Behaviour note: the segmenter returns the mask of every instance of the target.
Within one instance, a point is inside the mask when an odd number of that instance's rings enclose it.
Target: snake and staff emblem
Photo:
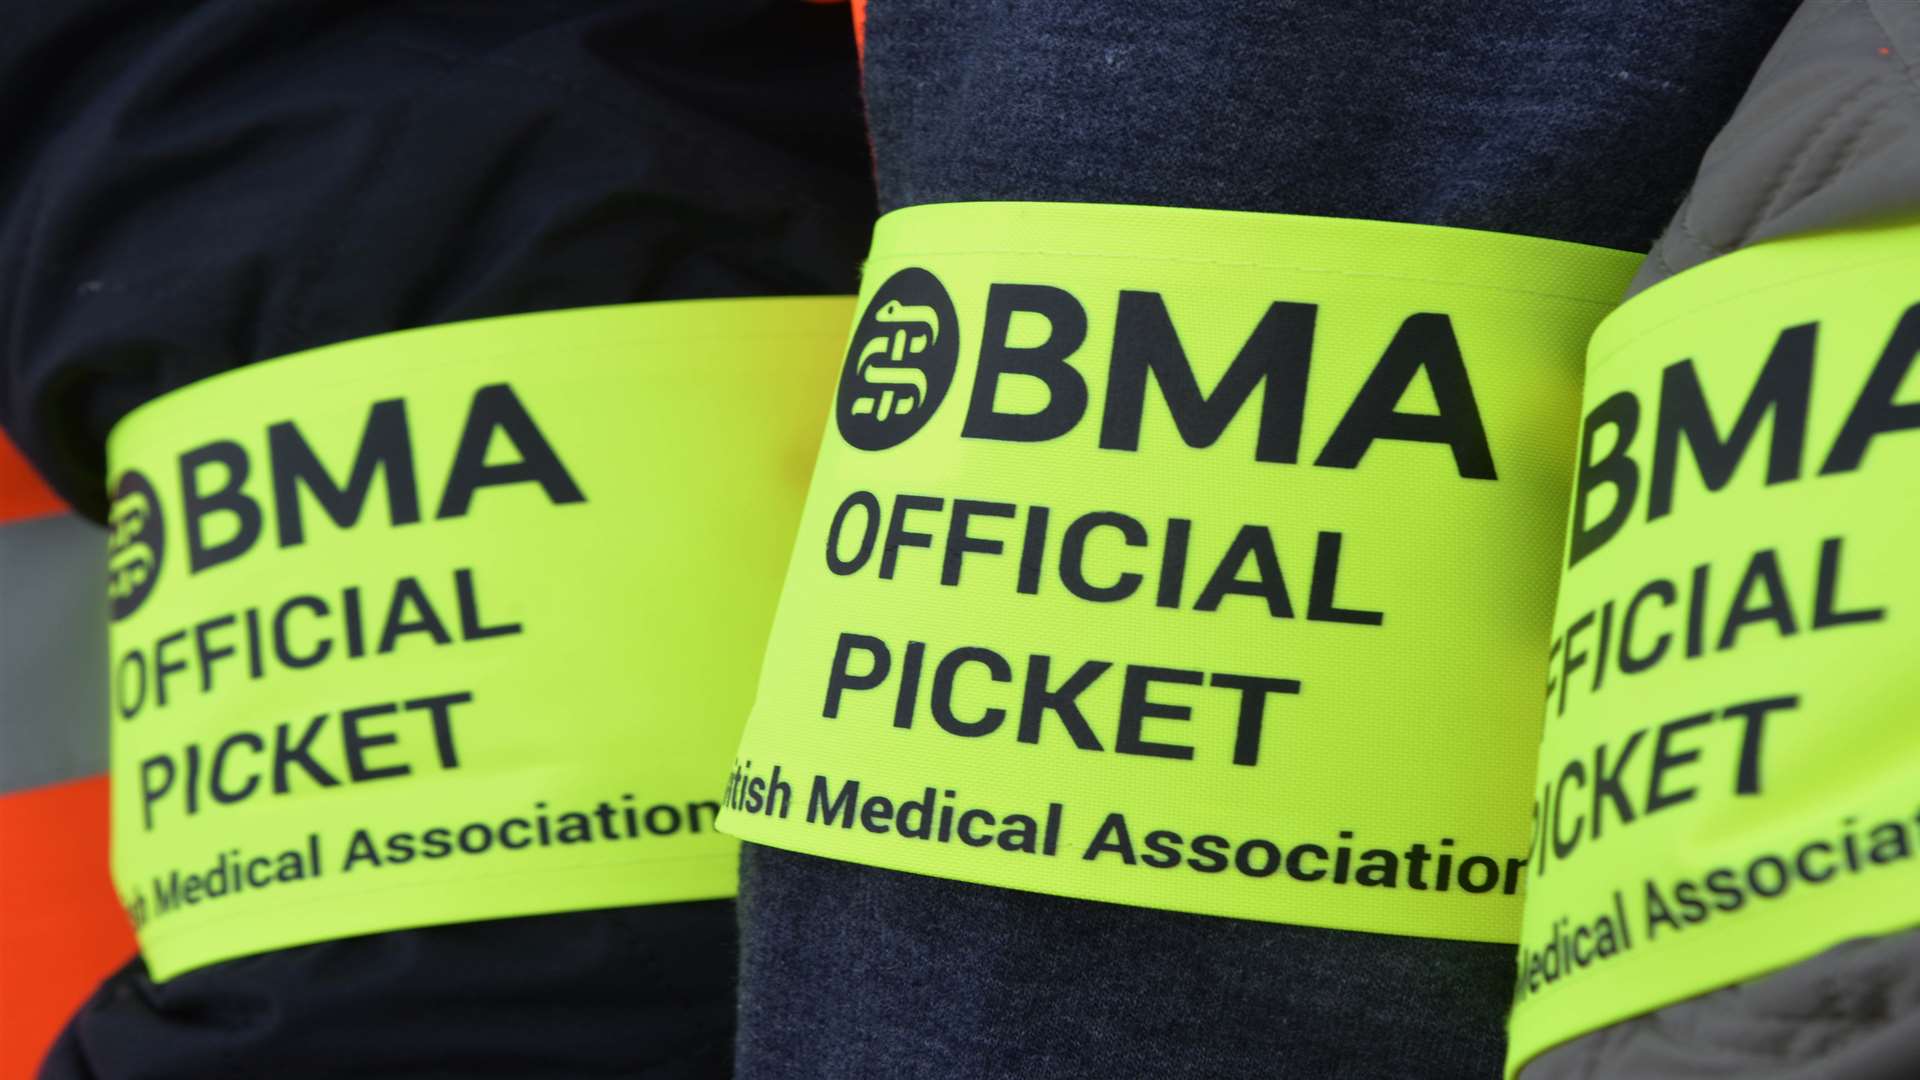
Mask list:
[[[158,497],[151,483],[140,472],[129,470],[120,477],[109,511],[108,562],[108,593],[111,617],[116,620],[126,617],[141,605],[152,590],[159,573],[164,545],[164,535]]]
[[[883,333],[870,339],[861,351],[856,373],[871,385],[881,387],[877,395],[866,395],[856,398],[852,410],[856,415],[871,414],[882,423],[896,413],[907,414],[926,397],[927,377],[918,367],[904,366],[908,354],[921,354],[940,337],[940,317],[931,306],[902,304],[898,299],[889,301],[873,312],[872,317],[878,324],[895,327],[890,334]]]
[[[895,273],[876,291],[853,335],[840,386],[838,417],[841,433],[852,446],[873,451],[897,445],[918,431],[938,407],[952,379],[957,356],[956,319],[951,301],[941,282],[924,269],[908,268]]]

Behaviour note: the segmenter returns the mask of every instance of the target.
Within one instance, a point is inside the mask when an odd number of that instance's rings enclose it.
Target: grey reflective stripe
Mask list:
[[[107,769],[106,630],[104,587],[105,537],[104,530],[71,514],[0,524],[0,794],[101,773]]]

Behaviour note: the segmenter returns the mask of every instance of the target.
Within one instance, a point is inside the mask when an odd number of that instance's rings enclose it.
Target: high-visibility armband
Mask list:
[[[129,414],[109,438],[113,874],[153,975],[162,979],[225,958],[344,936],[451,922],[732,896],[737,843],[715,832],[716,788],[744,718],[793,534],[850,310],[850,297],[637,303],[449,324],[348,342],[237,370],[165,395]]]
[[[1585,341],[1639,261],[1627,253],[1517,236],[1378,222],[1146,207],[990,203],[922,206],[883,217],[750,720],[729,783],[721,827],[757,843],[893,869],[1073,897],[1276,922],[1483,941],[1516,940],[1541,683]]]
[[[1563,581],[1560,588],[1535,798],[1537,821],[1511,1029],[1510,1073],[1544,1049],[1590,1030],[1795,963],[1850,938],[1888,933],[1920,922],[1920,732],[1914,699],[1920,690],[1920,494],[1920,223],[1810,235],[1762,244],[1692,268],[1632,299],[1602,324],[1592,341]]]

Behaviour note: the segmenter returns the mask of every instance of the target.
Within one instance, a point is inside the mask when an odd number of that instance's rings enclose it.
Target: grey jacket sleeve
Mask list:
[[[1770,239],[1920,209],[1920,5],[1910,0],[1807,0],[1782,33],[1729,122],[1707,150],[1691,190],[1634,281],[1630,295],[1709,259]]]
[[[1694,186],[1631,286],[1636,293],[1699,263],[1770,238],[1920,211],[1920,5],[1910,0],[1809,0],[1788,25],[1729,123],[1705,154]],[[1521,1080],[1595,1080],[1599,1078],[1738,1077],[1748,1080],[1880,1080],[1920,1076],[1920,929],[1886,937],[1845,942],[1799,965],[1604,1028],[1545,1053],[1522,1071]]]

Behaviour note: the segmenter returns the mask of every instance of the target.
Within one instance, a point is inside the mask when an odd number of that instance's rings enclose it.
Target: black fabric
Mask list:
[[[483,316],[634,300],[849,292],[874,212],[846,8],[776,0],[262,3],[228,0],[192,5],[70,0],[11,9],[0,43],[0,318],[5,333],[0,422],[61,494],[90,517],[103,515],[103,437],[120,414],[157,394],[240,364],[389,330]]]
[[[730,1075],[735,959],[733,903],[716,901],[474,923],[367,936],[242,958],[153,983],[138,959],[106,982],[63,1032],[42,1068],[42,1080],[260,1080],[266,1078],[398,1077],[455,1080],[484,1077],[706,1080]]]
[[[240,365],[339,340],[459,319],[624,301],[852,291],[874,209],[847,9],[781,0],[596,3],[261,3],[221,0],[194,5],[66,0],[11,9],[0,43],[0,421],[65,498],[97,520],[103,512],[103,439],[116,417],[159,393]],[[44,1069],[49,1078],[373,1076],[726,1076],[733,1007],[733,907],[716,902],[549,916],[408,931],[321,944],[215,965],[155,987],[138,961],[103,985],[63,1036]]]
[[[994,199],[1132,203],[1386,219],[1521,233],[1646,251],[1680,201],[1699,160],[1798,0],[1480,0],[1476,3],[1081,0],[955,6],[938,0],[873,0],[867,21],[866,88],[883,210],[930,202]],[[744,857],[739,1075],[747,1079],[822,1077],[1274,1078],[1499,1076],[1514,957],[1510,947],[1337,932],[1137,910],[928,879],[749,846]]]

